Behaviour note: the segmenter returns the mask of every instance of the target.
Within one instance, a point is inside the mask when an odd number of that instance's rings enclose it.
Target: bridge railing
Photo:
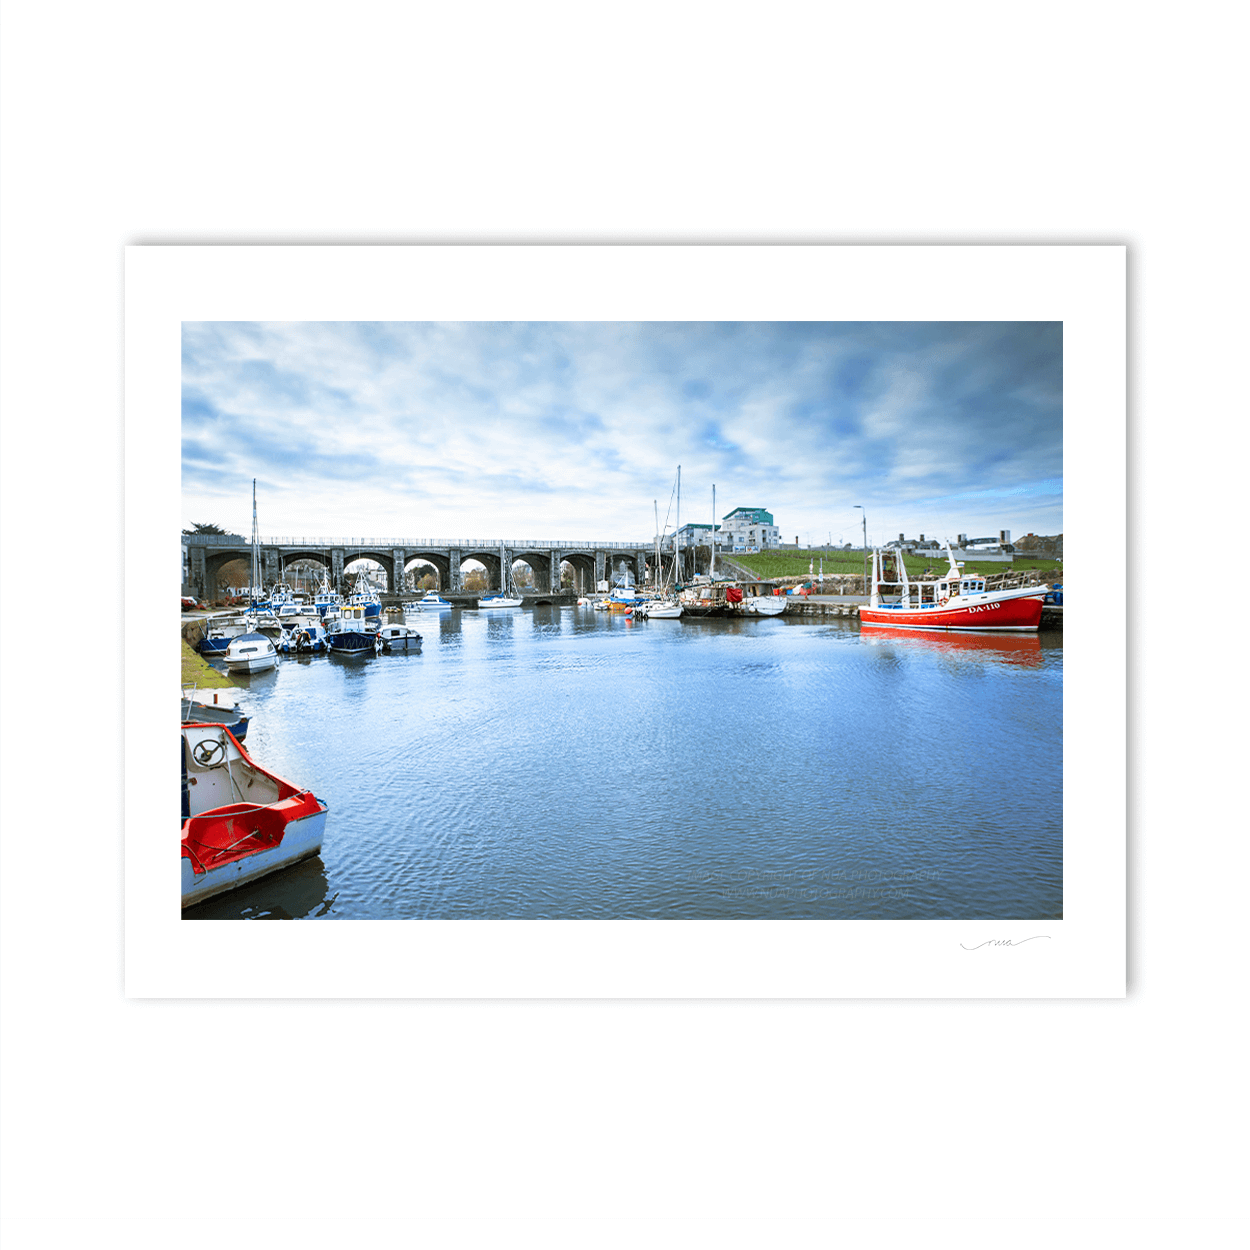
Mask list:
[[[502,546],[509,549],[563,549],[584,548],[634,550],[653,547],[655,538],[627,543],[597,540],[468,539],[429,539],[350,537],[303,537],[280,536],[259,538],[261,546],[304,547],[315,551],[338,547],[359,547],[416,549],[423,548],[467,548],[496,549]],[[183,535],[183,541],[191,545],[218,546],[250,546],[250,539],[227,535]]]

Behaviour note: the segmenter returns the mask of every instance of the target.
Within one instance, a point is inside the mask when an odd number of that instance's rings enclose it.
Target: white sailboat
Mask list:
[[[478,608],[491,609],[516,608],[522,607],[523,601],[514,581],[511,565],[507,560],[504,550],[500,548],[501,592],[483,597],[479,601]]]
[[[647,619],[678,619],[682,614],[682,606],[673,594],[669,593],[666,580],[662,580],[662,597],[642,604],[641,615]],[[657,570],[662,574],[660,555],[661,546],[658,519],[658,501],[655,505],[657,540]],[[679,521],[680,497],[680,466],[678,466],[677,489],[677,517]],[[674,569],[676,581],[676,566],[679,536],[675,530],[674,541]]]

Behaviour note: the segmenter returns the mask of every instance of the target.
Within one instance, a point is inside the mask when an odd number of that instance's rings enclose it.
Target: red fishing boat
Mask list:
[[[860,608],[860,626],[937,630],[980,630],[1037,631],[1045,597],[1050,588],[1046,585],[987,591],[985,577],[962,572],[947,543],[949,566],[947,573],[928,580],[909,581],[901,552],[874,550],[872,581],[868,606]]]
[[[301,789],[257,765],[225,725],[184,722],[182,726],[182,908],[252,881],[317,853],[321,848],[328,807],[308,790]]]

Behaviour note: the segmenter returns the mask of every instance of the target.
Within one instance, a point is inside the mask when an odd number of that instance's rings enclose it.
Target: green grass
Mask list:
[[[183,688],[194,685],[198,689],[228,688],[235,685],[228,677],[214,668],[198,654],[183,639],[182,643],[181,678]]]
[[[825,576],[863,576],[865,567],[864,551],[820,550],[810,551],[764,551],[756,553],[741,553],[730,557],[736,563],[763,579],[806,577],[811,569],[819,577],[823,558]],[[1032,569],[1062,572],[1062,561],[1018,557],[1012,562],[966,560],[964,572],[982,575]],[[944,572],[948,566],[946,552],[942,551],[928,556],[904,556],[904,563],[909,576],[921,575],[927,567],[935,573]]]

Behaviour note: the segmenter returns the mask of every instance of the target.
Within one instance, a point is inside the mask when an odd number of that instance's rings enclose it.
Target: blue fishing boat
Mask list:
[[[327,575],[323,575],[322,580],[313,598],[313,605],[319,617],[335,616],[343,604],[342,596],[332,588]]]
[[[278,644],[278,650],[283,654],[315,654],[324,652],[328,649],[327,632],[323,625],[302,621],[285,627],[281,640]]]
[[[379,594],[369,583],[363,572],[357,579],[352,591],[344,605],[344,609],[359,607],[365,609],[365,618],[379,624],[381,617],[381,602]]]
[[[378,632],[380,616],[368,614],[368,604],[344,605],[337,617],[326,623],[326,638],[328,649],[332,652],[347,654],[374,654],[380,647]]]

